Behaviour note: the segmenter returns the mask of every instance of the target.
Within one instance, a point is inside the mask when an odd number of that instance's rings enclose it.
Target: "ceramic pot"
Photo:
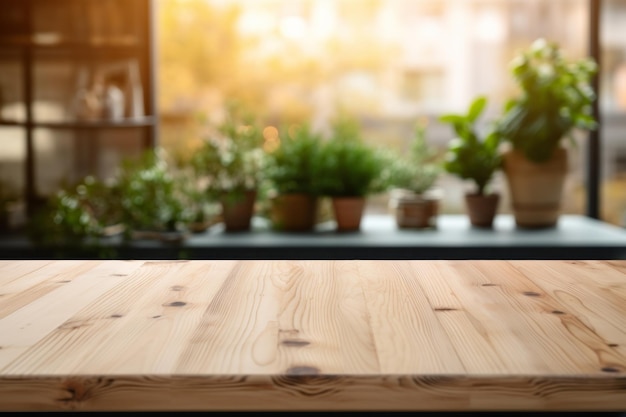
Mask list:
[[[390,199],[390,205],[394,213],[397,226],[400,228],[413,228],[420,229],[436,227],[436,220],[439,210],[439,203],[441,199],[441,194],[440,190],[431,190],[423,194],[419,194],[406,190],[393,190]]]
[[[564,148],[557,148],[552,157],[545,162],[539,163],[531,162],[520,152],[516,150],[509,150],[503,154],[504,170],[510,194],[512,209],[517,226],[527,228],[544,228],[556,226],[559,217],[564,183],[568,168],[567,153]]]

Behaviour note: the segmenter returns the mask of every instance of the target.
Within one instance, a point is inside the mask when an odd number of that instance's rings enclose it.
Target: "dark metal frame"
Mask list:
[[[597,62],[598,66],[598,71],[592,81],[592,86],[596,93],[596,99],[593,104],[593,114],[598,123],[597,129],[593,130],[589,132],[586,157],[587,163],[587,201],[586,212],[587,216],[596,219],[600,219],[600,204],[601,146],[601,131],[602,127],[601,114],[599,108],[600,71],[601,65],[600,34],[600,24],[601,0],[589,0],[589,39],[588,50],[589,56]]]

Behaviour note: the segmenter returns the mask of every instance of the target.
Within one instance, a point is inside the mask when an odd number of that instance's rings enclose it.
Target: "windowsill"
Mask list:
[[[497,215],[493,229],[472,228],[466,215],[438,215],[436,229],[399,229],[390,215],[366,215],[363,220],[360,231],[351,233],[339,233],[334,230],[334,222],[320,223],[314,232],[304,233],[280,232],[271,230],[266,219],[254,218],[252,230],[248,232],[225,233],[222,224],[215,225],[205,232],[190,235],[180,243],[169,243],[153,240],[138,240],[125,242],[119,237],[104,239],[99,247],[80,245],[45,248],[34,246],[26,237],[0,238],[0,259],[99,259],[103,258],[126,259],[626,259],[626,229],[580,215],[562,215],[556,227],[534,230],[517,228],[511,215]]]

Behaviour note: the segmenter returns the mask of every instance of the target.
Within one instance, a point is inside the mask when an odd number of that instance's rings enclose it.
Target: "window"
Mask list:
[[[496,117],[506,99],[516,91],[508,66],[515,53],[540,36],[555,41],[562,46],[568,58],[577,59],[588,54],[589,1],[585,0],[470,0],[466,1],[400,0],[185,0],[159,2],[159,106],[163,119],[160,142],[166,148],[183,156],[201,136],[203,122],[219,112],[227,98],[235,97],[254,106],[269,125],[308,119],[323,127],[338,108],[345,108],[361,119],[368,141],[399,147],[406,146],[417,120],[429,120],[427,139],[443,149],[452,134],[450,129],[437,123],[437,116],[443,112],[462,111],[477,94],[487,94],[489,101],[485,122]],[[602,138],[602,219],[622,225],[626,206],[626,141],[623,136],[626,117],[626,0],[612,0],[602,3],[602,38],[601,110],[603,115]],[[585,174],[587,135],[582,132],[577,138],[579,145],[572,158],[563,210],[567,213],[585,213],[586,178]],[[461,194],[466,184],[444,175],[440,184],[445,187],[444,212],[463,211]],[[499,175],[493,185],[507,194],[504,179]],[[500,211],[508,212],[506,195]]]

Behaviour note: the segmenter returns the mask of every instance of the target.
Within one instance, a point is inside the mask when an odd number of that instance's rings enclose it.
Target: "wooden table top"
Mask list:
[[[40,261],[0,261],[0,410],[190,410],[463,410],[590,410],[626,411],[626,261],[358,261],[228,261]]]

